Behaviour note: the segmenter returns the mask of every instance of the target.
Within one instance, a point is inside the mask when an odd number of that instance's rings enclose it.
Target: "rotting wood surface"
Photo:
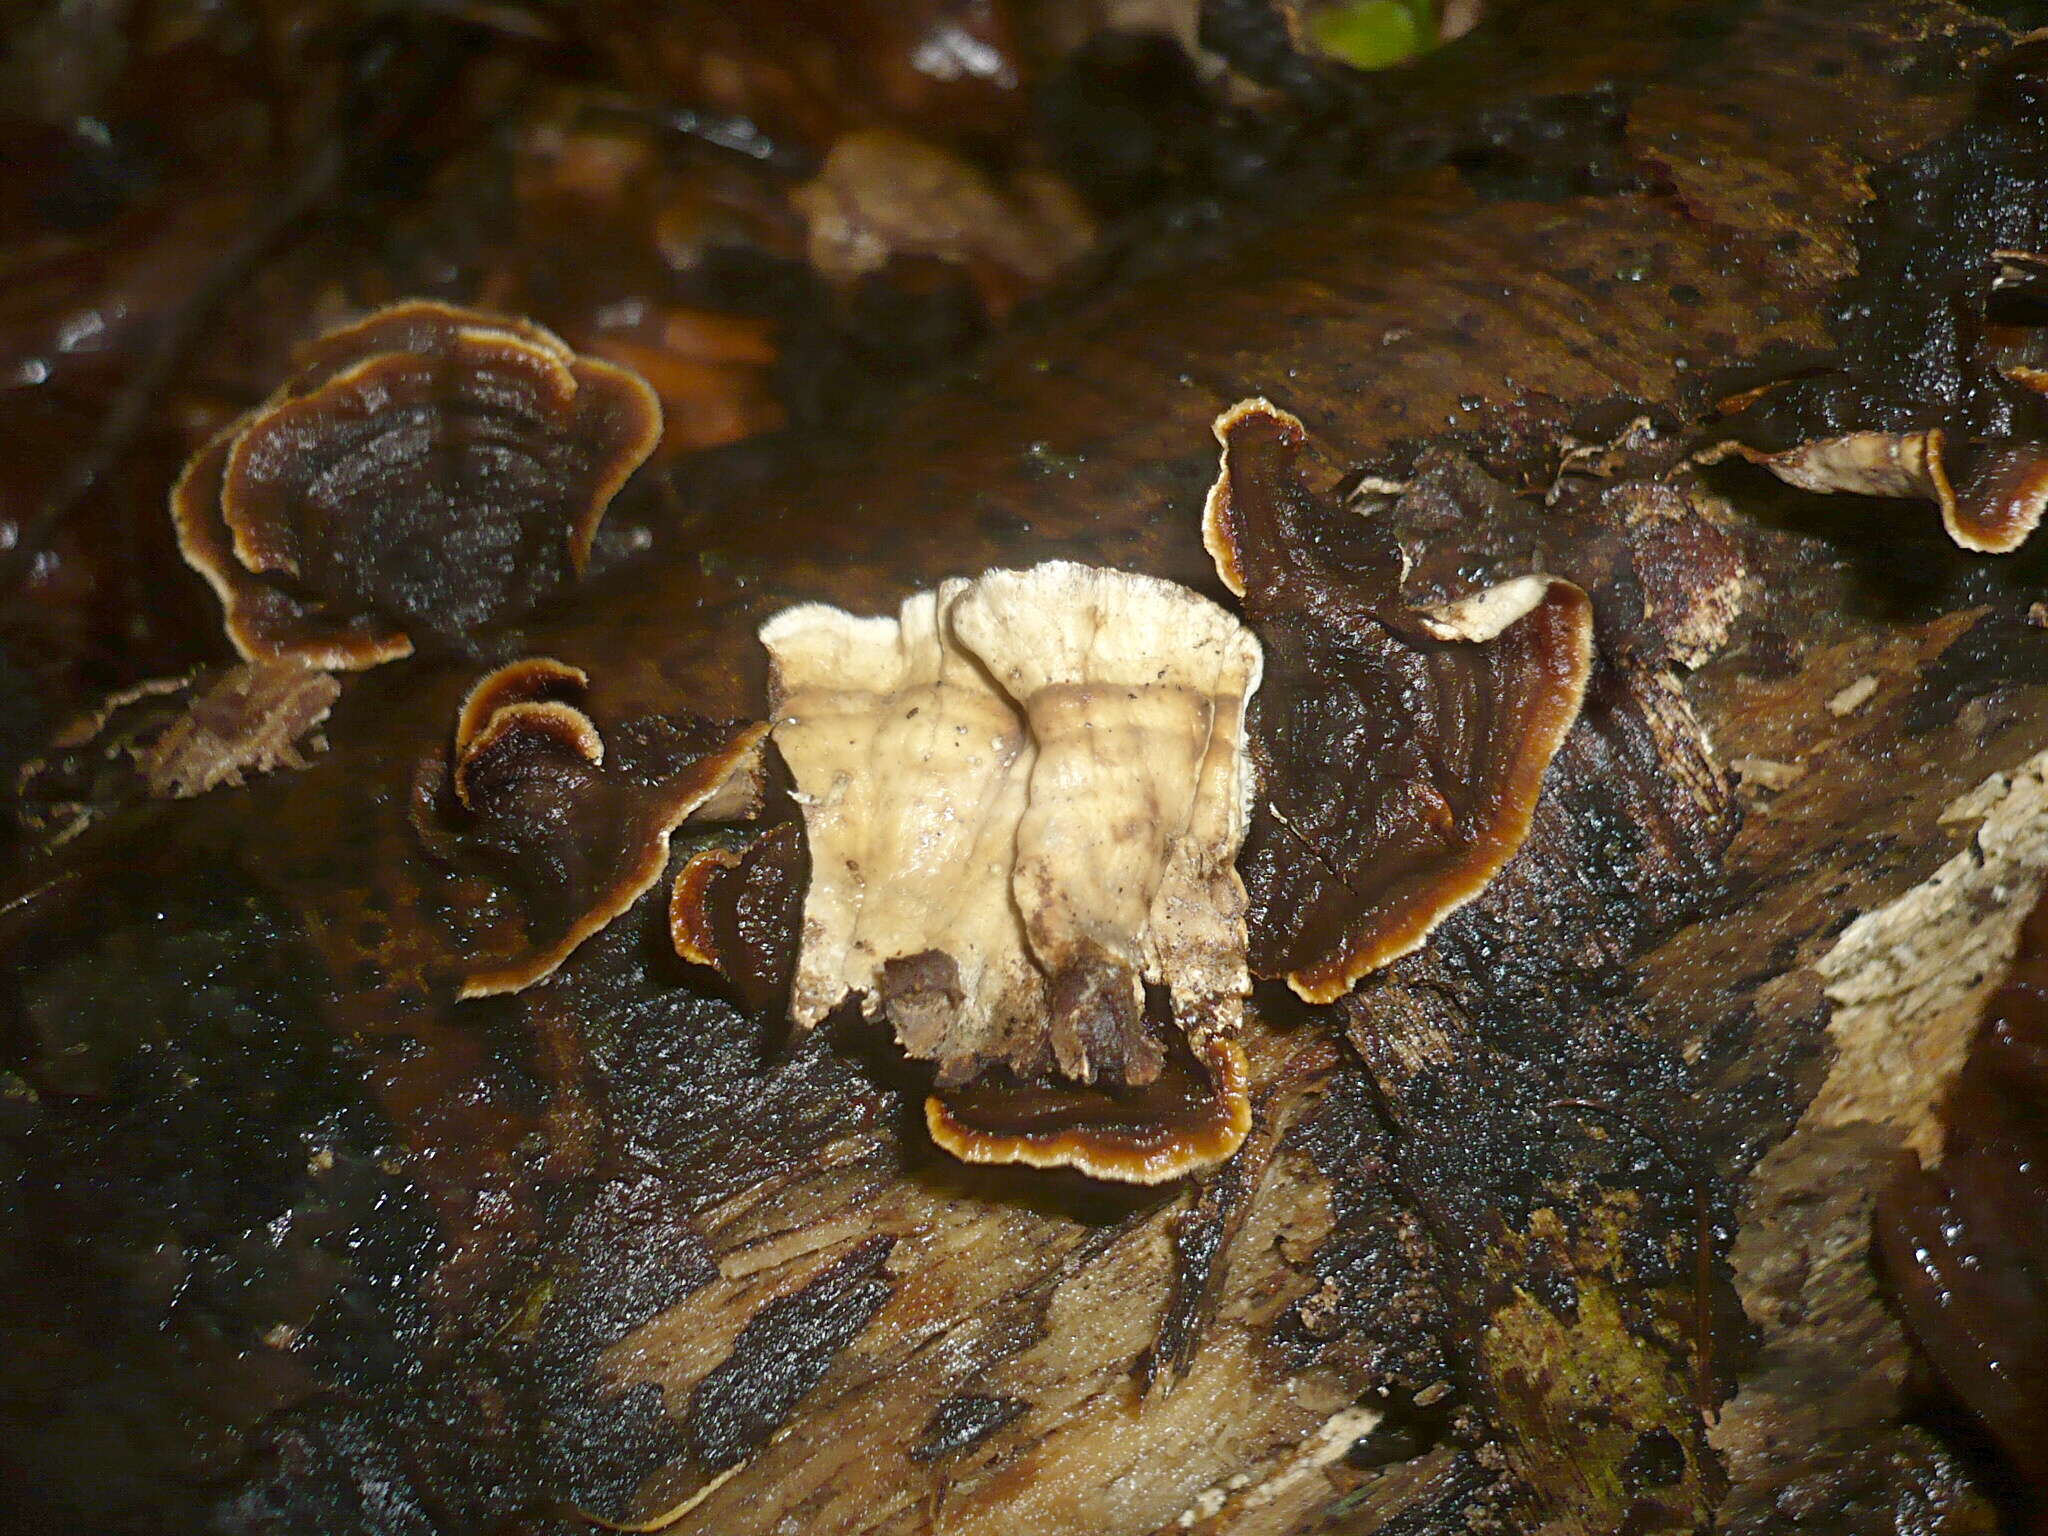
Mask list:
[[[1473,151],[1345,198],[1211,266],[1008,343],[973,376],[904,409],[881,443],[836,454],[496,647],[582,666],[608,718],[668,707],[758,717],[765,703],[756,622],[796,599],[878,611],[945,576],[1063,556],[1214,586],[1198,538],[1218,410],[1261,392],[1303,418],[1329,468],[1415,476],[1393,511],[1430,552],[1487,547],[1499,499],[1623,539],[1541,552],[1593,592],[1602,664],[1518,859],[1423,949],[1323,1010],[1260,991],[1245,1035],[1259,1112],[1244,1158],[1195,1191],[1126,1191],[955,1166],[923,1141],[919,1082],[878,1034],[843,1024],[784,1050],[779,1026],[714,996],[671,955],[653,896],[529,994],[465,1002],[407,819],[409,784],[481,670],[402,663],[351,681],[324,727],[331,747],[301,774],[106,820],[30,874],[11,921],[26,1075],[3,1258],[10,1459],[41,1485],[23,1508],[95,1514],[100,1530],[567,1531],[566,1504],[642,1519],[703,1492],[678,1532],[1697,1530],[1720,1508],[1734,1529],[1989,1531],[1992,1511],[1957,1455],[1903,1417],[1904,1342],[1868,1280],[1864,1210],[1926,1105],[1801,1122],[1833,1060],[1826,958],[1851,922],[1929,879],[1971,836],[1943,810],[2044,748],[2038,552],[1994,562],[1953,550],[1927,506],[1807,497],[1739,465],[1698,473],[1684,459],[1711,402],[1825,349],[1822,300],[1849,268],[1873,169],[1936,142],[1970,110],[1970,79],[2010,38],[1958,6],[1639,6],[1626,32],[1532,5],[1478,40],[1531,121],[1591,92],[1611,118],[1571,156],[1609,155],[1620,191]],[[1720,542],[1711,593],[1696,580],[1699,541]]]

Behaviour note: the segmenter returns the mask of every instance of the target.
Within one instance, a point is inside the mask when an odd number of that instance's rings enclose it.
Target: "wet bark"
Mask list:
[[[1525,7],[1401,89],[1379,158],[1231,256],[1087,307],[761,493],[661,528],[658,554],[452,667],[407,661],[350,679],[304,772],[107,816],[20,877],[11,897],[0,1371],[16,1511],[116,1530],[535,1531],[576,1529],[568,1504],[631,1520],[689,1504],[676,1531],[1680,1531],[1700,1528],[1987,1532],[1994,1516],[1980,1468],[1912,1417],[1907,1345],[1868,1263],[1869,1202],[1923,1131],[1957,1051],[1932,1045],[1889,1095],[1856,1092],[1856,1062],[1923,1016],[1907,991],[1857,993],[1856,918],[1909,901],[1995,984],[2002,922],[2043,861],[2017,833],[1988,852],[1975,828],[2046,814],[2012,786],[1945,820],[1963,795],[2048,748],[2038,551],[1992,561],[1955,550],[1927,505],[1810,496],[1745,465],[1689,466],[1717,399],[1827,354],[1824,302],[1882,230],[1858,213],[1893,161],[1936,145],[1972,112],[1972,77],[2010,36],[1961,6],[1761,4]],[[409,787],[487,666],[529,652],[584,667],[604,712],[760,716],[759,619],[804,598],[877,612],[946,576],[1064,556],[1219,588],[1198,537],[1218,410],[1258,393],[1302,417],[1334,481],[1364,469],[1424,487],[1383,510],[1426,557],[1535,560],[1592,592],[1600,657],[1587,710],[1553,766],[1528,844],[1492,886],[1413,954],[1326,1009],[1261,990],[1247,1034],[1258,1117],[1241,1159],[1195,1188],[1132,1191],[951,1164],[923,1140],[918,1073],[856,1020],[786,1043],[776,1009],[749,1011],[671,953],[658,889],[530,993],[457,1003],[464,939],[408,821]],[[2002,878],[1922,890],[1959,852]],[[1459,108],[1453,70],[1491,72],[1486,110]],[[1967,1035],[1969,988],[1937,1008]]]

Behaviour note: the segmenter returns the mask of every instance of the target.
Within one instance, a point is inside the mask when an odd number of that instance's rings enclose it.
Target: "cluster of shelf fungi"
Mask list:
[[[2039,1472],[2048,1415],[2048,1236],[2041,1230],[2042,922],[2026,916],[2048,864],[2039,523],[2048,505],[2048,47],[1950,5],[1818,8],[1778,3],[1640,74],[1627,118],[1648,184],[1597,198],[1486,197],[1439,179],[1368,196],[1199,274],[1194,295],[1140,289],[904,409],[889,438],[780,481],[637,566],[583,583],[599,520],[661,437],[654,391],[527,322],[426,300],[393,305],[310,344],[299,372],[195,456],[170,498],[182,553],[218,595],[237,661],[111,701],[29,766],[21,797],[45,846],[18,901],[22,1011],[42,1055],[44,1223],[62,1225],[64,1179],[105,1179],[115,1232],[155,1233],[123,1163],[160,1109],[173,1136],[226,1132],[131,1087],[133,1045],[95,1020],[143,996],[152,1046],[291,1159],[238,1151],[284,1205],[267,1259],[173,1235],[184,1267],[270,1276],[211,1306],[230,1475],[165,1474],[222,1529],[750,1529],[1277,1530],[1986,1530]],[[1020,438],[1072,443],[1078,470],[1047,480]],[[1824,59],[1846,107],[1786,97]],[[1165,308],[1185,318],[1133,352],[1113,339]],[[1331,275],[1363,249],[1376,276],[1355,291]]]

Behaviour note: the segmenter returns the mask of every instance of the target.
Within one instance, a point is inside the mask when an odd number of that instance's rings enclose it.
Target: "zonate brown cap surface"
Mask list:
[[[670,835],[689,818],[751,814],[758,800],[759,757],[767,726],[677,714],[642,717],[611,727],[609,742],[586,710],[587,683],[580,670],[546,658],[528,658],[489,674],[474,687],[461,710],[448,759],[428,761],[415,785],[412,825],[430,856],[455,874],[509,889],[524,917],[524,941],[516,951],[471,969],[461,988],[465,998],[515,992],[548,979],[583,941],[623,913],[658,881],[667,864]]]
[[[1144,1088],[1090,1088],[1055,1079],[1026,1083],[989,1082],[935,1093],[926,1102],[927,1127],[935,1145],[967,1162],[1073,1169],[1095,1178],[1128,1183],[1161,1183],[1228,1159],[1243,1142],[1251,1122],[1247,1065],[1241,1048],[1231,1039],[1214,1038],[1169,1052],[1162,1072]]]
[[[216,589],[230,639],[247,659],[294,654],[317,666],[356,671],[408,655],[419,644],[456,651],[479,628],[525,611],[583,571],[604,509],[661,437],[659,400],[642,380],[613,364],[579,357],[539,326],[418,300],[380,312],[313,343],[302,369],[261,406],[219,433],[193,457],[173,490],[171,504],[182,554]]]
[[[1239,592],[1267,651],[1267,678],[1253,710],[1253,749],[1262,785],[1240,865],[1250,897],[1250,954],[1255,973],[1282,978],[1310,1002],[1333,1001],[1364,975],[1417,947],[1444,916],[1478,894],[1525,839],[1547,765],[1578,715],[1591,665],[1591,609],[1584,592],[1562,579],[1518,579],[1459,605],[1458,613],[1410,610],[1400,597],[1401,556],[1380,528],[1309,490],[1297,465],[1306,437],[1300,421],[1261,400],[1241,403],[1217,420],[1224,463],[1205,512],[1205,540],[1224,582]]]

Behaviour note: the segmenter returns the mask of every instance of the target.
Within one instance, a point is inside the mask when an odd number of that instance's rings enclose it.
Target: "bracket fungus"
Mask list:
[[[1837,357],[1800,377],[1738,397],[1733,438],[1707,451],[1704,462],[1738,453],[1804,490],[1933,500],[1955,545],[1980,554],[2017,551],[2048,512],[2048,37],[2012,48],[1986,75],[1972,114],[1958,129],[1884,175],[1858,237],[1859,269],[1836,299],[1831,325],[1840,348]]]
[[[756,1011],[788,997],[804,880],[804,846],[796,822],[786,821],[754,836],[714,836],[684,857],[670,889],[669,924],[672,944],[679,957],[721,977],[742,1005]]]
[[[1092,1088],[1048,1079],[1016,1082],[995,1078],[931,1095],[926,1100],[926,1127],[935,1144],[962,1161],[1017,1164],[1038,1169],[1070,1168],[1100,1180],[1143,1184],[1160,1183],[1221,1163],[1236,1153],[1251,1128],[1249,1068],[1241,1046],[1225,1037],[1174,1041],[1152,1082],[1136,1086]],[[1166,1020],[1154,1016],[1153,1027],[1164,1029]]]
[[[246,659],[294,656],[322,669],[359,670],[409,655],[418,644],[454,650],[476,628],[525,611],[584,569],[606,506],[661,438],[659,399],[636,374],[577,354],[541,327],[424,300],[385,309],[314,342],[297,373],[262,405],[222,430],[194,455],[172,490],[171,507],[183,557],[212,585],[223,606],[228,635]]]
[[[1233,1042],[1247,990],[1243,891],[1233,865],[1247,825],[1250,772],[1242,724],[1263,663],[1254,636],[1218,606],[1167,580],[1055,561],[1025,571],[993,571],[908,598],[895,618],[861,618],[818,604],[782,611],[760,631],[771,660],[775,740],[792,773],[813,860],[790,1008],[799,1027],[814,1026],[850,994],[891,1023],[905,1052],[937,1068],[927,1120],[939,1145],[969,1161],[1076,1167],[1097,1177],[1155,1183],[1228,1156],[1250,1125],[1242,1057]]]
[[[763,724],[711,721],[683,714],[638,717],[602,731],[587,710],[588,677],[582,670],[549,658],[528,658],[500,668],[479,681],[461,707],[450,755],[427,758],[414,784],[412,824],[429,855],[448,869],[511,890],[523,919],[514,952],[470,971],[460,989],[465,999],[521,991],[551,977],[581,943],[627,910],[659,880],[668,862],[670,835],[688,820],[711,822],[749,817],[759,805]]]
[[[1333,1002],[1366,974],[1419,947],[1438,922],[1480,892],[1525,839],[1546,768],[1579,713],[1592,663],[1592,613],[1584,592],[1559,577],[1523,575],[1428,608],[1412,607],[1402,595],[1403,554],[1383,528],[1308,489],[1298,464],[1307,436],[1299,419],[1259,398],[1235,405],[1214,423],[1223,461],[1205,509],[1204,540],[1225,583],[1241,597],[1266,649],[1270,674],[1253,719],[1252,744],[1263,788],[1242,864],[1250,897],[1251,962],[1260,976],[1281,976],[1308,1002]]]

